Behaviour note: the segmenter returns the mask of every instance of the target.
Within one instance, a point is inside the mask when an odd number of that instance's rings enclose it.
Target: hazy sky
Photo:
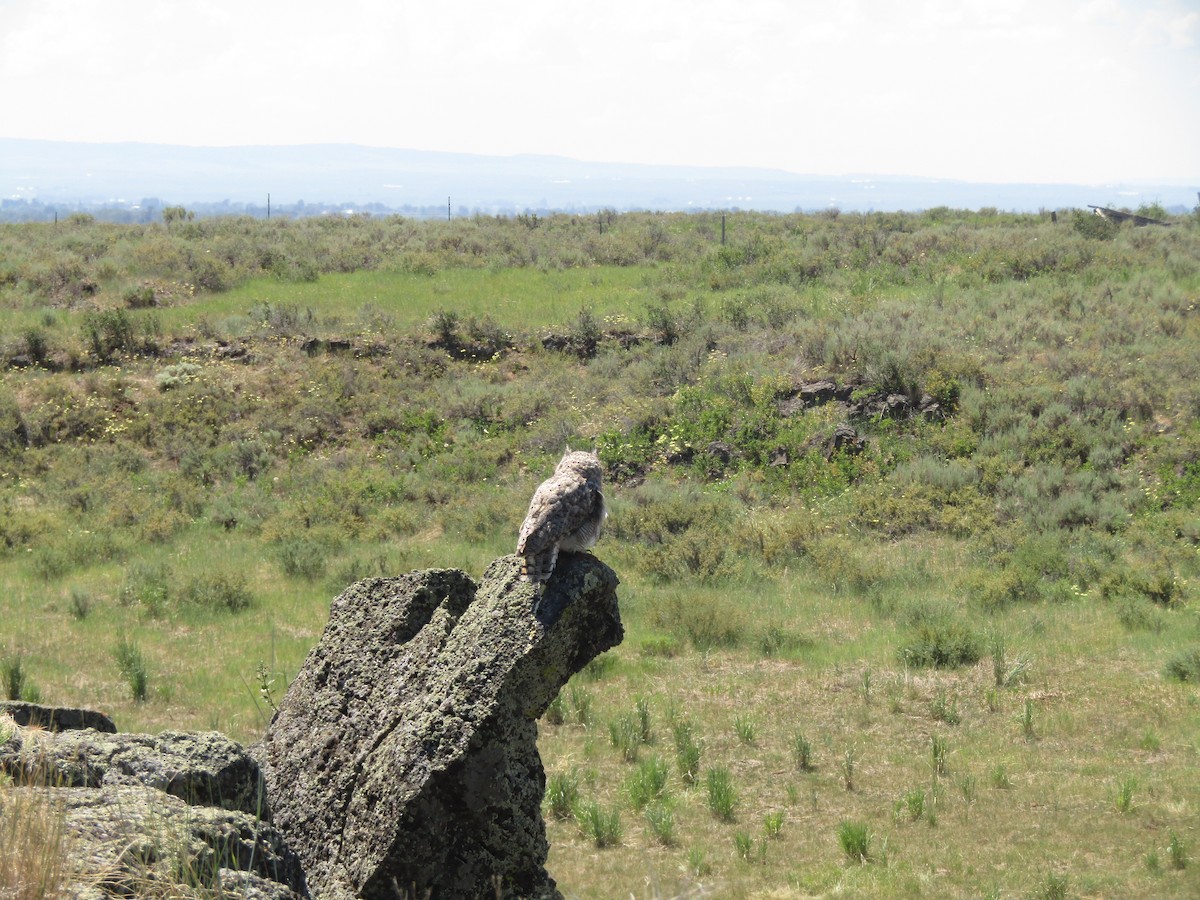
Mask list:
[[[213,145],[340,143],[501,155],[538,153],[598,161],[764,167],[831,175],[863,172],[1008,182],[1200,181],[1200,0],[798,0],[282,0],[0,0],[0,137]]]

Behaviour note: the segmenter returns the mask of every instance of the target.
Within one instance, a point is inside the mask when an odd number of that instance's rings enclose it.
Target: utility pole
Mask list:
[[[267,195],[266,218],[269,220],[271,216],[271,199],[269,191]]]
[[[721,245],[725,247],[726,241],[726,215],[723,211],[721,221],[722,225],[721,230]]]
[[[450,221],[451,219],[451,199],[448,195],[447,202],[447,220]]]

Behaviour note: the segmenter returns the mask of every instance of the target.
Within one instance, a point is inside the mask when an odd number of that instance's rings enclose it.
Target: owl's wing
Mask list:
[[[539,486],[532,499],[527,516],[521,528],[517,548],[519,554],[537,553],[553,545],[565,535],[577,529],[591,514],[597,501],[597,494],[582,479],[551,479]]]

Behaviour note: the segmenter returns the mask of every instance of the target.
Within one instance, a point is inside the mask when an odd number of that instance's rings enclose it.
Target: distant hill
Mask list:
[[[427,215],[443,214],[449,204],[454,213],[509,214],[528,211],[747,209],[790,212],[836,207],[848,211],[920,210],[938,206],[1026,211],[1095,205],[1133,208],[1155,202],[1180,213],[1195,205],[1195,186],[994,184],[877,175],[816,176],[759,168],[711,168],[601,163],[532,155],[501,157],[342,145],[258,146],[213,148],[133,143],[100,144],[0,139],[0,199],[5,219],[20,218],[22,208],[134,208],[146,205],[181,205],[263,213],[269,194],[275,208],[295,210],[302,201],[319,209],[345,209]]]

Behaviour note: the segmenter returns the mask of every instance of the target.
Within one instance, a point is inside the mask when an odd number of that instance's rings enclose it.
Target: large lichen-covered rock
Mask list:
[[[290,900],[300,895],[291,886],[302,884],[298,865],[277,830],[259,818],[241,811],[191,805],[152,788],[133,784],[88,788],[68,788],[55,791],[56,807],[61,810],[78,879],[71,891],[76,897],[139,896],[234,895]]]
[[[228,895],[286,900],[305,895],[302,870],[280,834],[259,814],[263,794],[257,764],[239,745],[216,733],[115,734],[88,729],[57,732],[22,726],[8,715],[0,720],[0,774],[9,780],[0,797],[0,817],[41,804],[54,811],[48,822],[67,850],[65,895],[92,900],[115,896],[201,896]]]
[[[333,602],[327,628],[286,695],[262,742],[252,748],[264,775],[271,819],[300,859],[314,897],[395,897],[560,896],[545,869],[548,846],[540,808],[546,779],[536,747],[537,721],[570,676],[623,637],[616,597],[617,575],[591,556],[563,554],[534,615],[534,586],[519,581],[520,561],[515,555],[494,561],[478,587],[462,571],[434,570],[355,583]]]
[[[256,762],[241,745],[218,733],[163,732],[157,735],[100,732],[90,729],[55,732],[16,730],[0,744],[0,771],[20,783],[46,784],[58,787],[97,787],[119,785],[143,785],[179,798],[189,804],[239,810],[256,815],[262,806],[262,788]]]

